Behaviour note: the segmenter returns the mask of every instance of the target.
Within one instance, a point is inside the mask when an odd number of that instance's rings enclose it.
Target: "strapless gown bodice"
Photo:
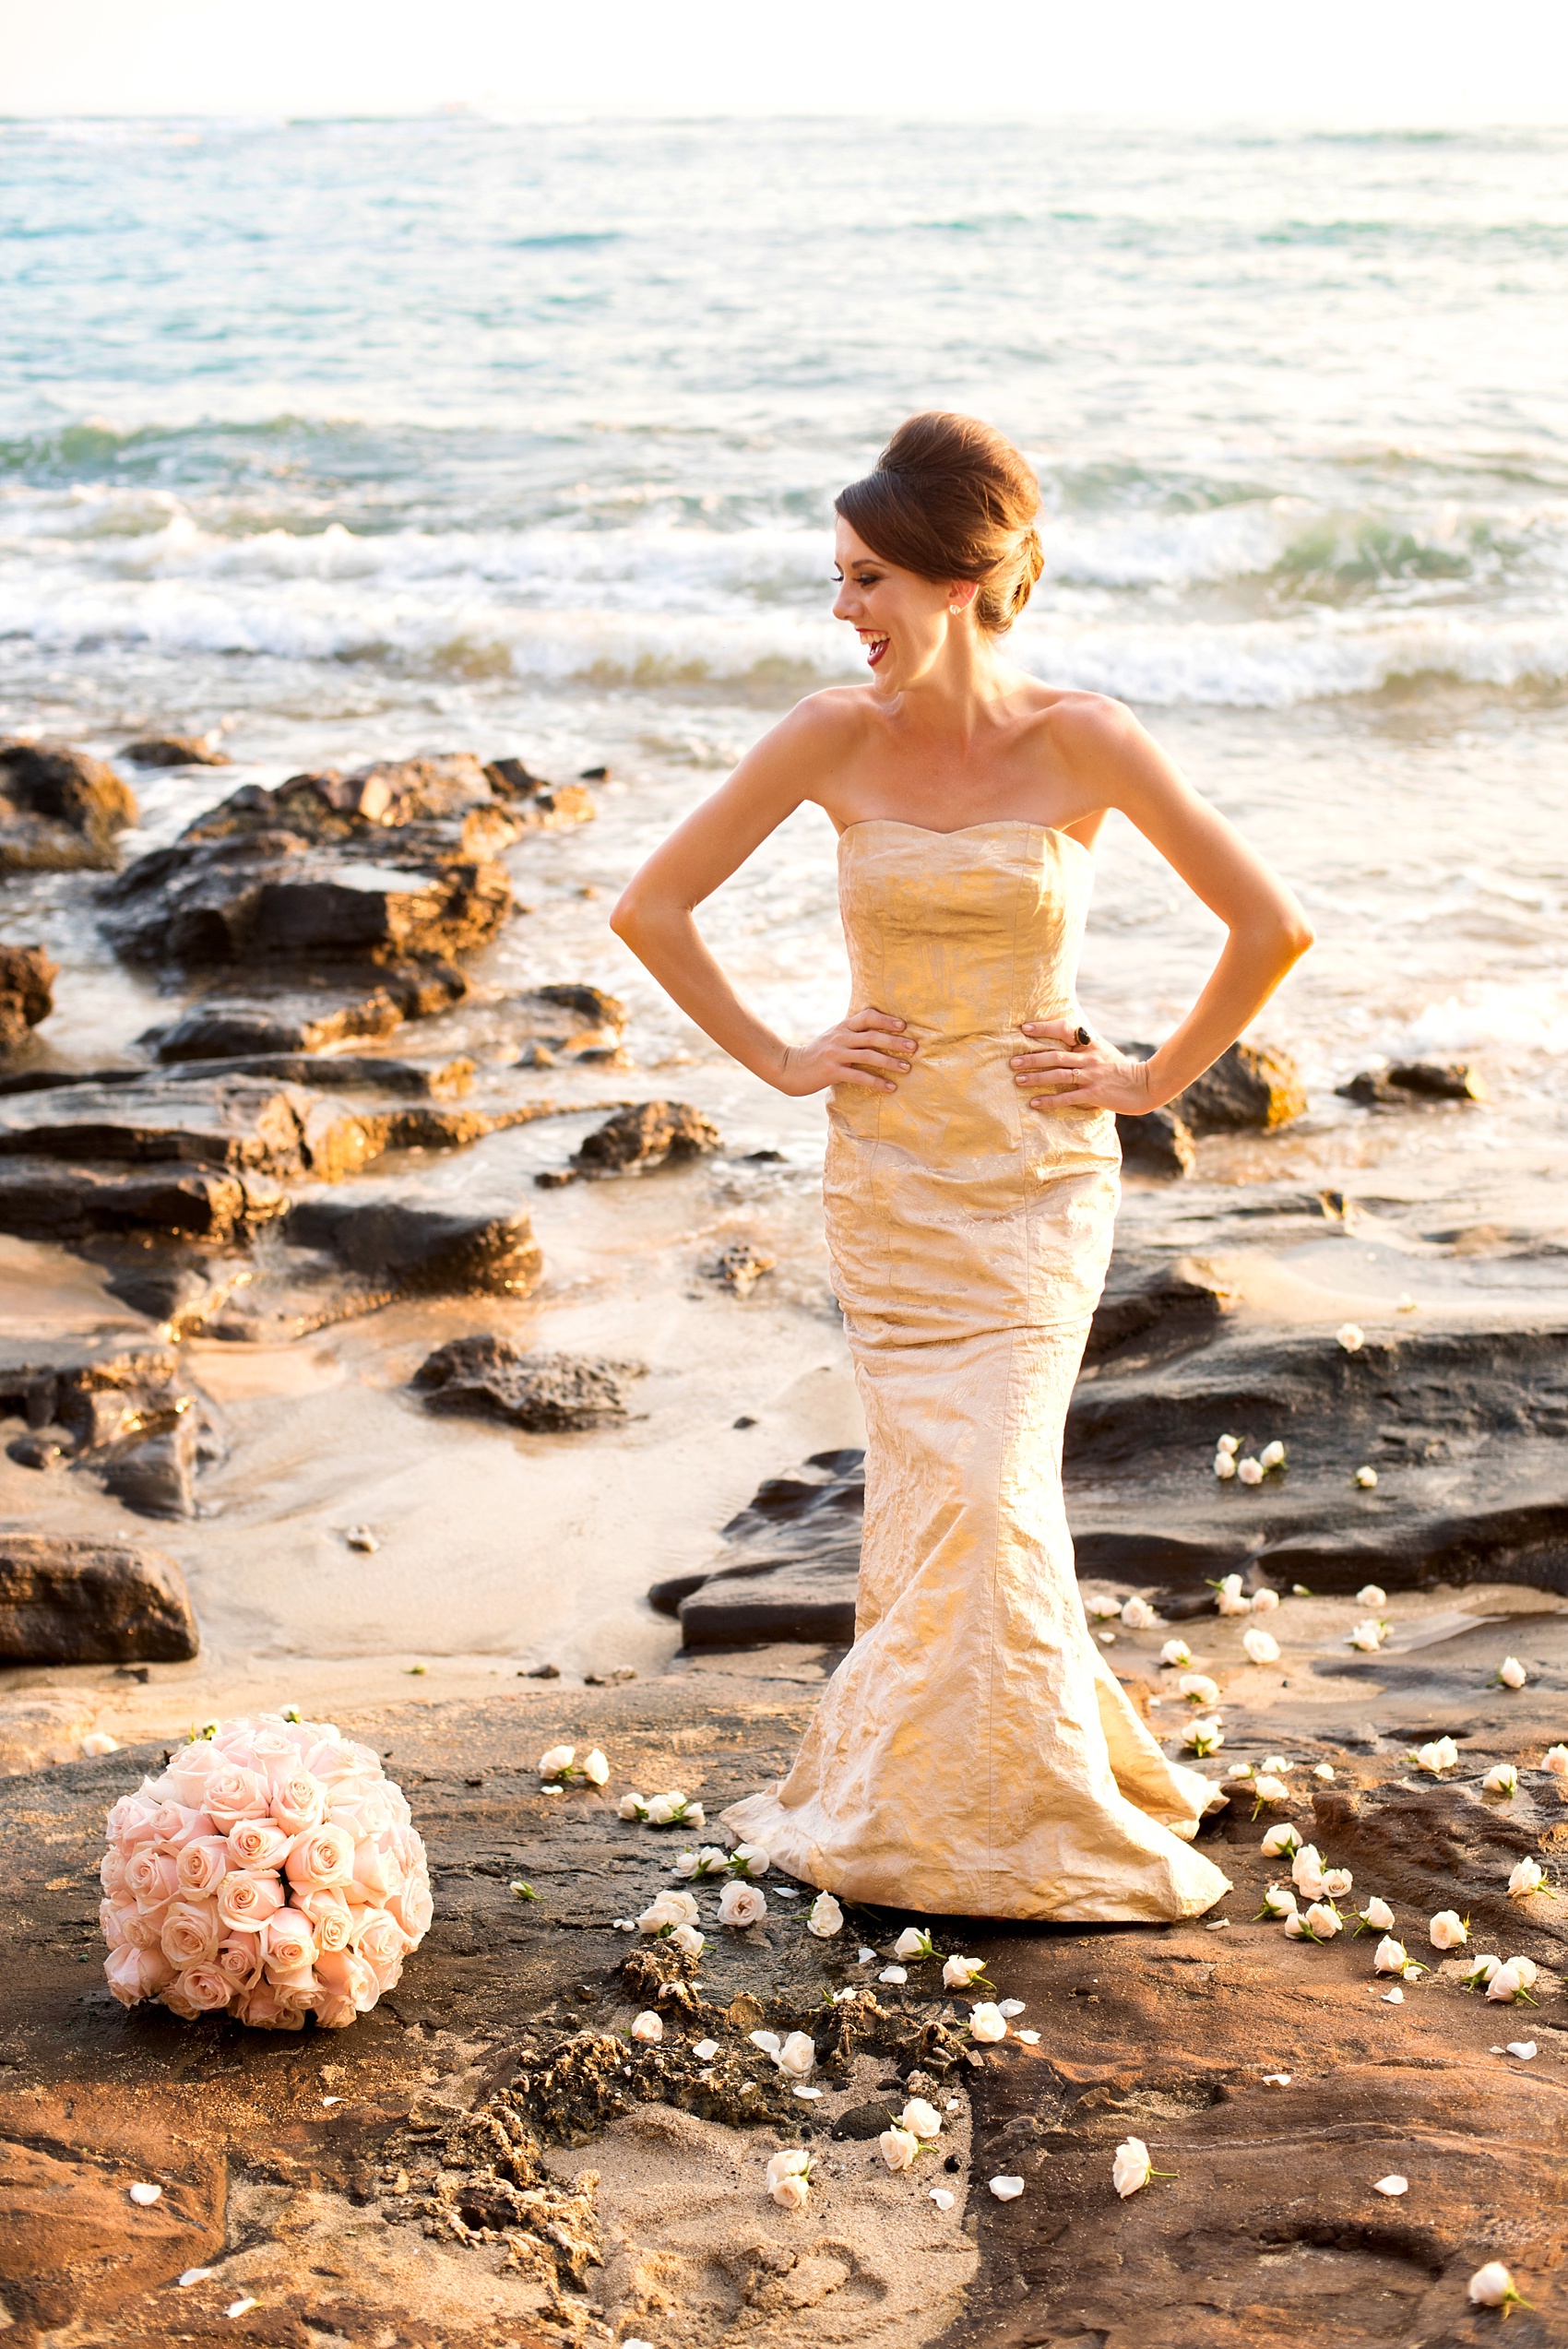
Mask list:
[[[1111,1250],[1120,1169],[1114,1118],[1098,1109],[1031,1109],[1009,1065],[1025,1021],[1076,1014],[1075,976],[1094,866],[1089,854],[1063,834],[1021,823],[987,824],[947,835],[882,820],[851,825],[839,839],[840,895],[855,1003],[902,1016],[921,1048],[895,1093],[835,1087],[825,1176],[827,1241],[867,1424],[865,1520],[854,1644],[830,1680],[787,1779],[726,1810],[724,1822],[809,1881],[853,1899],[935,1913],[1095,1921],[1171,1918],[1207,1909],[1229,1884],[1190,1842],[1212,1789],[1205,1777],[1165,1758],[1090,1636],[1078,1592],[1060,1479],[1063,1420]]]

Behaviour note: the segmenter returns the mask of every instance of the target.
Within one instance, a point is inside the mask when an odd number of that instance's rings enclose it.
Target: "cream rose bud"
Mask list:
[[[1116,2147],[1112,2167],[1112,2183],[1119,2197],[1125,2199],[1143,2189],[1148,2182],[1151,2173],[1151,2161],[1146,2142],[1134,2137],[1130,2137]]]
[[[373,1892],[377,1890],[374,1846],[357,1845],[344,1829],[323,1824],[295,1838],[283,1865],[291,1886],[303,1891],[326,1889],[358,1880]]]
[[[271,1973],[291,1972],[313,1966],[318,1953],[318,1945],[313,1923],[303,1912],[291,1906],[274,1911],[259,1928],[264,1958]]]
[[[759,1922],[767,1913],[766,1899],[760,1888],[747,1881],[733,1880],[725,1885],[720,1895],[718,1913],[719,1924],[743,1930]]]
[[[606,1784],[611,1774],[607,1758],[600,1750],[595,1749],[588,1752],[581,1765],[584,1777],[593,1785],[601,1786]]]
[[[1498,1667],[1497,1678],[1502,1684],[1512,1690],[1517,1691],[1526,1685],[1528,1678],[1526,1669],[1518,1658],[1507,1655]]]
[[[1282,1780],[1266,1774],[1255,1778],[1253,1783],[1253,1790],[1259,1802],[1275,1803],[1289,1800],[1289,1790]]]
[[[755,1843],[745,1842],[737,1845],[730,1855],[730,1866],[754,1879],[766,1875],[771,1866],[771,1856],[765,1847]]]
[[[703,1828],[707,1824],[705,1809],[700,1802],[685,1801],[683,1814],[684,1823],[695,1829]]]
[[[176,1884],[181,1895],[199,1898],[211,1894],[228,1869],[231,1858],[226,1840],[217,1836],[204,1836],[186,1843],[176,1857]]]
[[[617,1807],[619,1816],[623,1821],[631,1821],[639,1819],[647,1809],[644,1799],[638,1792],[628,1792],[621,1797]]]
[[[1404,1944],[1386,1934],[1379,1942],[1373,1953],[1373,1967],[1376,1974],[1402,1975],[1409,1962],[1408,1955]]]
[[[670,1936],[671,1946],[683,1954],[696,1959],[701,1957],[707,1946],[706,1937],[700,1930],[689,1924],[683,1923],[674,1927]]]
[[[1286,1458],[1286,1447],[1282,1441],[1277,1439],[1269,1441],[1258,1456],[1260,1465],[1266,1473],[1282,1465]]]
[[[266,1918],[283,1904],[285,1894],[276,1874],[231,1870],[219,1887],[216,1898],[219,1914],[226,1928],[232,1930],[256,1930]]]
[[[236,1822],[225,1840],[229,1864],[241,1870],[268,1870],[281,1869],[293,1838],[272,1820],[247,1819]]]
[[[1381,1897],[1373,1896],[1368,1903],[1367,1906],[1358,1913],[1360,1919],[1368,1928],[1386,1932],[1393,1928],[1395,1921],[1394,1911]]]
[[[811,2155],[803,2148],[787,2148],[779,2151],[771,2156],[766,2165],[766,2182],[770,2190],[781,2177],[791,2176],[807,2177],[811,2164]]]
[[[772,2201],[781,2208],[792,2211],[803,2210],[809,2202],[809,2181],[803,2174],[790,2174],[779,2177],[769,2189]]]
[[[1482,1782],[1483,1791],[1513,1797],[1516,1792],[1518,1780],[1517,1770],[1513,1764],[1503,1763],[1496,1766],[1487,1774]]]
[[[1336,1334],[1336,1341],[1343,1349],[1348,1352],[1359,1351],[1364,1343],[1364,1335],[1360,1326],[1352,1323],[1346,1323],[1339,1327]]]
[[[991,2001],[982,2001],[971,2007],[969,2022],[970,2034],[975,2040],[987,2044],[999,2042],[1007,2036],[1008,2025],[997,2004]]]
[[[1213,1464],[1213,1473],[1218,1479],[1224,1481],[1233,1480],[1237,1472],[1237,1463],[1232,1453],[1223,1451],[1217,1451]]]
[[[1196,1673],[1183,1673],[1178,1680],[1178,1691],[1194,1703],[1205,1706],[1212,1706],[1219,1702],[1218,1685],[1209,1677]]]
[[[985,1972],[985,1961],[955,1954],[947,1958],[944,1965],[943,1981],[944,1987],[951,1989],[963,1990]]]
[[[942,2117],[927,2100],[916,2096],[909,2100],[896,2126],[921,2140],[933,2139],[942,2131]]]
[[[663,2020],[657,2011],[649,2010],[640,2012],[635,2019],[630,2028],[630,2035],[634,2041],[649,2046],[661,2044],[664,2035]]]
[[[1487,2263],[1473,2273],[1468,2282],[1467,2296],[1473,2306],[1505,2307],[1509,2301],[1518,2297],[1510,2272],[1503,2262],[1494,2260]]]
[[[1348,1893],[1352,1887],[1353,1878],[1351,1871],[1341,1869],[1324,1869],[1323,1879],[1324,1890],[1329,1898],[1337,1901]]]
[[[892,1954],[895,1959],[901,1961],[917,1960],[927,1954],[928,1937],[916,1928],[907,1928],[899,1935],[893,1947]]]
[[[1190,1665],[1192,1658],[1191,1651],[1184,1640],[1173,1639],[1163,1643],[1159,1655],[1160,1665],[1166,1667],[1184,1667]]]
[[[1265,1857],[1277,1857],[1293,1853],[1300,1848],[1301,1840],[1299,1832],[1290,1821],[1280,1821],[1268,1828],[1261,1841],[1260,1848]]]
[[[1507,1889],[1510,1898],[1522,1898],[1538,1892],[1545,1881],[1545,1871],[1537,1861],[1526,1857],[1515,1867],[1509,1877]]]
[[[1278,1608],[1280,1601],[1278,1592],[1271,1587],[1265,1586],[1253,1593],[1252,1599],[1252,1608],[1254,1613],[1272,1611]]]
[[[639,1929],[647,1934],[657,1934],[682,1925],[695,1925],[700,1919],[701,1912],[696,1899],[690,1893],[671,1887],[659,1893],[649,1906],[636,1920]]]
[[[1440,1950],[1447,1951],[1463,1945],[1468,1940],[1468,1929],[1465,1921],[1453,1910],[1444,1910],[1434,1915],[1430,1920],[1429,1936],[1431,1945]]]
[[[1517,1957],[1500,1965],[1488,1981],[1486,1994],[1488,2000],[1497,2002],[1514,2002],[1521,1993],[1528,1993],[1536,1979],[1536,1969],[1532,1961]]]
[[[1264,1481],[1265,1471],[1261,1462],[1255,1457],[1248,1456],[1241,1459],[1237,1465],[1237,1476],[1239,1480],[1249,1487],[1255,1487]]]
[[[649,1799],[646,1805],[644,1813],[647,1823],[662,1826],[672,1823],[679,1809],[683,1807],[683,1797],[669,1795],[660,1795]]]
[[[1125,1601],[1121,1610],[1121,1619],[1127,1628],[1146,1630],[1156,1625],[1158,1619],[1154,1608],[1146,1599],[1134,1595]]]
[[[1245,1652],[1253,1663],[1259,1666],[1277,1662],[1281,1653],[1278,1642],[1272,1634],[1260,1629],[1251,1628],[1242,1635],[1242,1644]]]
[[[575,1747],[558,1744],[549,1749],[540,1756],[538,1767],[540,1774],[546,1778],[558,1777],[572,1767],[576,1754]]]
[[[808,2035],[796,2031],[784,2038],[777,2059],[781,2070],[793,2079],[805,2080],[815,2068],[816,2055],[814,2042]]]
[[[1331,1939],[1342,1929],[1342,1920],[1331,1905],[1325,1903],[1314,1903],[1306,1913],[1305,1923],[1321,1939]]]
[[[1277,1919],[1286,1917],[1297,1912],[1297,1901],[1293,1891],[1277,1884],[1270,1884],[1264,1892],[1261,1904],[1266,1916]]]
[[[841,1905],[830,1892],[824,1892],[818,1894],[807,1916],[807,1929],[814,1938],[826,1939],[835,1937],[843,1928],[844,1916]]]
[[[906,2170],[913,2165],[920,2150],[919,2141],[914,2134],[898,2126],[894,2126],[883,2132],[878,2141],[883,2158],[887,2167],[893,2171]]]
[[[1382,1624],[1370,1619],[1355,1624],[1348,1637],[1348,1643],[1363,1653],[1375,1653],[1381,1648],[1384,1634]]]

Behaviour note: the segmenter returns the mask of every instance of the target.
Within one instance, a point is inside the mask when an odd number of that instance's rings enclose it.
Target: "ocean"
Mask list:
[[[801,694],[861,671],[854,637],[830,620],[830,500],[915,407],[970,409],[1015,436],[1040,474],[1047,567],[1013,648],[1042,678],[1123,695],[1299,887],[1321,941],[1255,1030],[1298,1053],[1313,1092],[1291,1163],[1325,1176],[1374,1159],[1449,1192],[1555,1172],[1567,1105],[1568,131],[1355,133],[1039,123],[579,123],[530,127],[458,117],[413,122],[0,124],[0,730],[62,733],[102,751],[149,727],[222,730],[234,770],[139,778],[149,843],[235,782],[419,748],[517,752],[551,775],[610,765],[599,824],[517,862],[534,908],[497,951],[496,976],[599,978],[632,997],[646,1044],[728,1080],[607,932],[604,902],[651,842]],[[844,989],[828,827],[814,811],[796,817],[709,909],[713,938],[763,1007],[797,1028],[836,1016]],[[1158,1035],[1201,984],[1216,927],[1123,825],[1106,836],[1083,997],[1108,1033]],[[43,937],[68,966],[53,1035],[63,1049],[121,1052],[148,1016],[146,991],[107,962],[79,881],[9,884],[7,933]],[[1487,1116],[1370,1121],[1333,1087],[1383,1055],[1479,1058],[1495,1099]]]

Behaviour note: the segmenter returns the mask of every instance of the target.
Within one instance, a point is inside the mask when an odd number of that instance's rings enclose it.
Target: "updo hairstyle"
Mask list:
[[[908,419],[895,433],[872,473],[843,490],[834,504],[866,546],[889,563],[932,581],[966,580],[980,586],[973,606],[980,625],[992,635],[1004,634],[1023,609],[1044,564],[1035,520],[1040,504],[1038,480],[1021,454],[1003,434],[975,418],[941,411],[926,411]]]

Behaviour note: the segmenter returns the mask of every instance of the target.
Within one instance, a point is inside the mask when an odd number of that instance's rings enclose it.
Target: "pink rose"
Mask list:
[[[316,2011],[327,1995],[311,1967],[304,1967],[269,1977],[280,2011],[284,2014],[303,2015]]]
[[[112,1845],[105,1853],[100,1864],[100,1881],[104,1893],[112,1897],[124,1890],[126,1862],[125,1855],[117,1846]]]
[[[259,1773],[229,1763],[209,1776],[205,1790],[206,1808],[219,1832],[227,1833],[241,1817],[267,1817],[270,1805],[270,1791],[265,1779]]]
[[[317,1962],[316,1971],[319,1981],[333,1995],[349,1999],[359,2012],[368,2012],[375,2004],[380,1993],[379,1980],[372,1965],[362,1956],[353,1952],[345,1951],[323,1955]]]
[[[356,1854],[352,1839],[341,1829],[323,1824],[297,1837],[284,1865],[291,1885],[301,1891],[323,1890],[352,1881]]]
[[[244,1870],[274,1870],[282,1869],[292,1837],[270,1819],[246,1818],[236,1822],[227,1836],[227,1847],[232,1866]]]
[[[180,1972],[173,1987],[196,2013],[212,2012],[227,2008],[234,1992],[234,1984],[215,1963],[196,1963]],[[169,2002],[170,1993],[165,1992],[165,2003]]]
[[[427,1868],[427,1855],[422,1840],[406,1818],[394,1825],[390,1832],[390,1845],[408,1871],[425,1871]]]
[[[131,1926],[139,1922],[139,1913],[133,1904],[117,1904],[106,1896],[100,1904],[100,1921],[105,1942],[111,1951],[123,1947],[132,1941]]]
[[[231,1870],[219,1887],[217,1900],[219,1914],[225,1927],[231,1930],[255,1930],[283,1904],[285,1895],[278,1877],[272,1873]]]
[[[357,1779],[364,1774],[353,1760],[350,1750],[339,1738],[322,1738],[303,1750],[302,1758],[306,1770],[330,1790],[348,1781]]]
[[[120,1798],[107,1814],[106,1832],[110,1841],[126,1850],[155,1838],[157,1815],[161,1806],[159,1801],[139,1794],[127,1794]]]
[[[429,1877],[422,1871],[410,1875],[400,1893],[389,1899],[388,1911],[406,1936],[410,1948],[418,1946],[428,1931],[433,1921],[434,1908]]]
[[[176,1860],[176,1878],[179,1893],[188,1897],[204,1897],[213,1892],[230,1868],[229,1844],[221,1837],[207,1835],[186,1843],[179,1852]]]
[[[197,2021],[201,2011],[189,2000],[181,1987],[180,1981],[178,1977],[160,1993],[160,2003],[169,2011],[183,2020],[192,2022]]]
[[[177,1854],[193,1841],[209,1839],[216,1833],[213,1821],[206,1811],[173,1802],[167,1802],[159,1809],[154,1824],[157,1839],[161,1848]]]
[[[356,1841],[394,1829],[395,1815],[386,1785],[382,1784],[363,1788],[350,1799],[342,1798],[335,1788],[326,1816],[330,1823],[343,1827]]]
[[[327,1994],[315,2011],[317,2029],[340,2029],[349,2027],[356,2019],[356,2008],[350,1998]]]
[[[211,1963],[225,1929],[215,1900],[174,1900],[170,1905],[160,1940],[163,1953],[177,1970]]]
[[[250,1989],[261,1975],[263,1960],[260,1935],[255,1932],[230,1933],[219,1945],[212,1962],[229,1981],[232,1991]]]
[[[281,1724],[264,1720],[256,1726],[248,1740],[251,1757],[248,1765],[273,1781],[279,1773],[291,1774],[298,1765],[298,1750]]]
[[[357,1919],[339,1890],[331,1889],[295,1894],[293,1905],[310,1918],[315,1928],[318,1947],[322,1952],[340,1951],[351,1945]]]
[[[174,1897],[178,1890],[176,1859],[145,1844],[136,1847],[126,1864],[125,1888],[141,1908],[148,1909],[163,1904]]]
[[[270,1978],[276,1981],[281,1974],[313,1966],[317,1954],[318,1944],[312,1921],[295,1907],[279,1907],[261,1926],[261,1947]]]
[[[295,2030],[303,2028],[303,2012],[299,2011],[284,2011],[274,1987],[263,1980],[235,2001],[234,2011],[238,2019],[250,2027]]]
[[[409,1946],[407,1938],[393,1917],[386,1910],[376,1909],[366,1913],[354,1943],[356,1952],[371,1968],[381,1989],[388,1989],[395,1984]]]
[[[273,1782],[271,1814],[278,1825],[291,1835],[297,1835],[320,1825],[327,1809],[327,1788],[310,1774],[298,1766],[298,1758],[291,1752],[291,1766],[288,1774]]]
[[[174,1969],[159,1950],[145,1950],[127,1944],[113,1952],[105,1961],[104,1973],[114,1998],[127,2008],[155,1995],[173,1978]]]
[[[364,1839],[353,1846],[351,1871],[353,1880],[361,1885],[369,1898],[380,1904],[388,1897],[401,1891],[408,1871],[391,1845],[391,1830]]]
[[[208,1780],[224,1766],[225,1758],[212,1741],[197,1740],[175,1753],[159,1784],[164,1800],[172,1800],[204,1809]]]

